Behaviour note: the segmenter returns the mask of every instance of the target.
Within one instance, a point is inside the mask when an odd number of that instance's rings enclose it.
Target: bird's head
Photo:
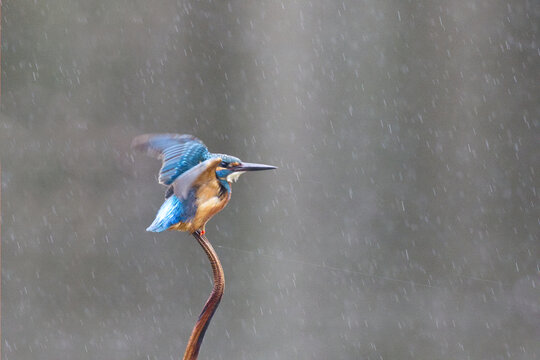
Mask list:
[[[215,154],[215,156],[221,158],[221,162],[216,169],[216,175],[221,181],[225,181],[229,183],[235,182],[242,174],[248,171],[255,171],[276,169],[276,167],[269,165],[250,163],[243,162],[238,158],[230,155],[222,154]]]

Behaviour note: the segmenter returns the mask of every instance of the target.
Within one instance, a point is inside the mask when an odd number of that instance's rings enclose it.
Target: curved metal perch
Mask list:
[[[224,291],[225,283],[224,272],[221,264],[216,252],[204,234],[205,233],[199,230],[192,233],[207,255],[211,263],[213,274],[213,289],[200,315],[198,320],[193,329],[184,354],[183,360],[196,360],[207,328],[219,304]]]

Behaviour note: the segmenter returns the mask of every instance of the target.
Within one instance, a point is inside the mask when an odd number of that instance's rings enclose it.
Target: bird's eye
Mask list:
[[[226,168],[228,167],[228,163],[224,161],[222,161],[220,165],[221,167]]]

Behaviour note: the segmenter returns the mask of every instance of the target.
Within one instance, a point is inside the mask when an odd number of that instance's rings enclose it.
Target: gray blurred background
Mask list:
[[[537,1],[236,1],[19,0],[2,2],[2,108],[0,122],[0,156],[2,163],[2,360],[113,359],[180,359],[193,325],[212,287],[208,260],[190,234],[169,232],[157,234],[145,233],[163,199],[164,189],[156,181],[159,161],[129,151],[131,138],[145,132],[189,133],[200,137],[212,151],[234,154],[247,161],[277,165],[278,171],[245,175],[233,187],[233,197],[228,207],[208,224],[207,232],[222,260],[227,281],[226,293],[203,342],[200,359],[540,359],[540,260],[538,198],[540,99],[540,7]]]

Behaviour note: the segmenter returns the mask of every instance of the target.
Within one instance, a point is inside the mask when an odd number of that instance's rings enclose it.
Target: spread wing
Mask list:
[[[162,160],[162,166],[159,173],[159,183],[166,185],[170,185],[181,175],[209,157],[209,152],[205,145],[198,139],[192,135],[169,134],[146,134],[135,137],[132,142],[132,148],[141,151],[146,152],[148,155]]]
[[[207,184],[214,181],[217,188],[219,186],[217,177],[216,176],[216,168],[222,162],[221,158],[211,158],[197,165],[184,173],[173,182],[172,186],[175,194],[181,201],[188,198],[191,189],[199,184]]]

